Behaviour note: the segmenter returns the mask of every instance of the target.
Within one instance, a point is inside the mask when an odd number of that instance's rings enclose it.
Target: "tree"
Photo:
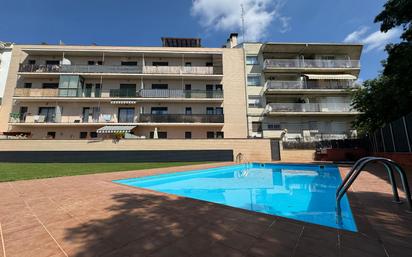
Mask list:
[[[383,72],[376,79],[365,81],[362,88],[354,91],[353,96],[353,102],[352,106],[363,113],[354,121],[354,126],[362,133],[372,132],[384,124],[407,114],[412,111],[412,0],[388,0],[384,6],[384,10],[376,16],[374,22],[381,23],[380,31],[385,32],[402,25],[403,31],[401,37],[402,41],[397,44],[390,44],[385,47],[388,54],[387,60],[383,61]]]

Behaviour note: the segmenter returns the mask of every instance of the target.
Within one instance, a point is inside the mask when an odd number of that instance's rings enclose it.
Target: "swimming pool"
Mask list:
[[[336,203],[335,194],[337,188],[342,181],[337,167],[333,165],[322,166],[317,165],[281,164],[268,164],[250,163],[193,171],[172,173],[146,177],[118,180],[114,182],[131,186],[144,188],[157,191],[226,205],[258,212],[275,215],[331,227],[353,231],[357,230],[346,194],[341,202],[342,210],[341,222],[337,221],[335,207]]]

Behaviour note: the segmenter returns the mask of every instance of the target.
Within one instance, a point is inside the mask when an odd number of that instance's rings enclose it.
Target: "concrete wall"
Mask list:
[[[223,139],[215,140],[211,139],[207,140],[198,139],[184,140],[179,139],[161,140],[156,140],[121,140],[116,143],[110,140],[97,141],[79,140],[0,140],[0,152],[3,151],[116,151],[161,150],[165,151],[170,150],[233,150],[233,158],[235,161],[237,154],[242,153],[244,161],[253,161],[268,162],[272,161],[271,156],[271,141],[267,139]]]
[[[281,152],[281,160],[282,162],[291,163],[298,163],[313,162],[314,160],[314,156],[315,150],[288,150],[282,149]]]

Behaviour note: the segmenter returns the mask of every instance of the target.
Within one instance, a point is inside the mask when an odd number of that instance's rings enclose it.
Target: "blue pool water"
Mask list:
[[[337,166],[325,165],[323,169],[318,165],[300,165],[266,164],[251,163],[208,169],[159,175],[146,177],[118,180],[113,182],[162,192],[221,204],[253,211],[276,215],[316,224],[353,231],[357,230],[346,195],[341,201],[342,211],[340,222],[337,221],[335,207],[336,203],[335,194],[337,188],[341,182],[341,178]]]

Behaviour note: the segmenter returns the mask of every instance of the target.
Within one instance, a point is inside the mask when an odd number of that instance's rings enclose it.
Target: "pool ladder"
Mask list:
[[[412,212],[412,204],[411,195],[408,182],[407,177],[405,172],[399,164],[390,159],[379,157],[365,157],[358,160],[354,165],[349,172],[345,177],[336,192],[336,209],[338,217],[342,216],[341,215],[341,205],[340,203],[342,198],[347,191],[367,164],[370,163],[375,162],[383,164],[383,165],[388,173],[388,177],[392,187],[394,202],[400,204],[401,202],[398,193],[396,182],[394,178],[394,170],[396,170],[399,174],[406,197],[406,201],[408,205],[408,212]]]

